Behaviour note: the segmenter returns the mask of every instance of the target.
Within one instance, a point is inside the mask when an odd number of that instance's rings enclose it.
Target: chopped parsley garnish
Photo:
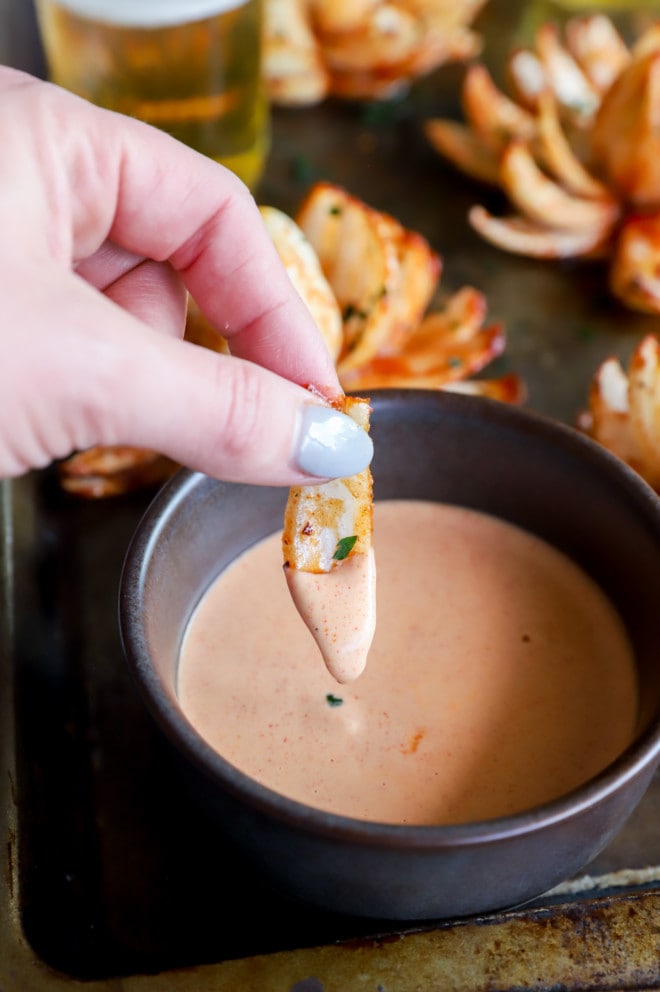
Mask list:
[[[346,322],[355,317],[361,318],[360,319],[365,321],[368,315],[366,311],[358,309],[353,303],[348,303],[344,308],[342,315],[342,319]]]
[[[329,692],[326,696],[326,701],[330,707],[337,707],[342,705],[344,701],[341,697],[338,697]]]
[[[395,100],[384,100],[382,101],[373,101],[365,104],[362,109],[361,117],[363,125],[368,128],[386,127],[396,123],[401,116],[402,108],[402,102]]]
[[[578,328],[576,333],[579,340],[584,341],[588,341],[594,339],[597,335],[596,327],[585,325]]]
[[[333,559],[339,561],[343,560],[348,557],[357,540],[357,535],[351,535],[340,539],[337,543],[335,551],[333,555]]]
[[[316,171],[311,161],[301,153],[297,153],[293,159],[291,165],[293,177],[295,182],[300,185],[306,185],[314,180]]]
[[[452,368],[457,368],[463,366],[463,361],[460,357],[456,356],[450,356],[448,359],[448,365]]]

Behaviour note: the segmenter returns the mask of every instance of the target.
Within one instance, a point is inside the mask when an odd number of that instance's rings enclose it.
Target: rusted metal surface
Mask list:
[[[68,989],[174,992],[428,992],[432,990],[637,989],[660,987],[660,783],[658,776],[632,819],[580,879],[545,897],[526,910],[402,931],[397,925],[332,918],[285,901],[268,889],[185,805],[124,667],[117,633],[115,607],[118,575],[127,543],[151,495],[140,492],[103,505],[83,505],[60,492],[50,472],[2,486],[0,661],[0,845],[3,867],[0,889],[0,991],[22,992]],[[643,333],[658,329],[658,320],[624,312],[607,297],[600,265],[557,265],[507,257],[479,241],[464,222],[468,207],[486,194],[442,163],[425,143],[418,125],[426,116],[456,111],[459,69],[449,67],[418,86],[408,99],[392,107],[362,107],[331,103],[306,111],[282,111],[275,114],[273,154],[258,199],[293,212],[312,179],[336,181],[426,235],[445,260],[440,295],[470,283],[487,294],[492,319],[505,321],[509,345],[492,372],[516,371],[525,377],[531,407],[571,424],[584,405],[592,371],[610,352],[626,359]],[[519,37],[524,3],[491,0],[482,24],[496,57],[504,40]]]
[[[436,989],[445,992],[496,992],[515,989],[639,989],[659,986],[658,964],[660,957],[659,893],[651,893],[618,900],[604,899],[588,906],[563,907],[502,916],[420,932],[282,955],[231,963],[215,970],[213,989],[217,992],[234,989],[250,992],[279,989],[289,992],[346,992],[353,989],[388,992],[419,992]],[[203,970],[187,976],[171,976],[171,984],[162,985],[163,992],[194,988],[194,978],[205,981]],[[138,980],[127,987],[138,992],[147,988],[146,982]]]

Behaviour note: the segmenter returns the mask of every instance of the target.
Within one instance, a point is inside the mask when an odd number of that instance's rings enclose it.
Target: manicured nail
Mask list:
[[[299,468],[307,474],[321,478],[337,478],[350,476],[367,468],[373,456],[373,444],[369,435],[350,417],[330,407],[307,405],[302,409],[300,432],[298,438],[298,450],[293,456]]]

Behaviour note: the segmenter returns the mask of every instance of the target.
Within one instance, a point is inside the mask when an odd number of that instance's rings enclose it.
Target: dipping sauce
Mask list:
[[[532,535],[492,517],[463,508],[416,501],[382,501],[375,504],[374,544],[378,569],[377,627],[366,670],[357,681],[340,687],[327,672],[314,641],[292,604],[282,572],[280,533],[268,537],[231,564],[210,588],[192,617],[181,651],[177,691],[184,713],[208,743],[234,765],[268,787],[313,806],[344,815],[388,823],[443,824],[475,821],[519,812],[562,795],[604,769],[633,739],[639,694],[633,656],[622,621],[598,586],[565,556]]]
[[[327,669],[338,683],[353,682],[364,670],[375,632],[377,603],[376,590],[376,567],[373,547],[368,553],[354,555],[329,572],[314,573],[285,567],[284,572],[290,594],[300,616],[316,640]]]

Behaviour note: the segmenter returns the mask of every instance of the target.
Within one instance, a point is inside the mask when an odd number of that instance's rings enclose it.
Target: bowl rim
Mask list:
[[[157,539],[178,506],[196,487],[208,482],[221,487],[234,485],[214,480],[200,472],[182,468],[160,488],[143,515],[127,547],[119,585],[119,619],[120,637],[127,663],[149,712],[171,743],[204,777],[220,785],[227,793],[246,802],[254,810],[302,831],[332,836],[335,840],[382,847],[404,848],[417,850],[470,847],[532,834],[576,817],[604,801],[640,775],[652,774],[660,759],[660,714],[647,726],[616,759],[594,777],[565,794],[533,808],[502,817],[464,823],[427,825],[390,823],[355,818],[306,805],[256,781],[220,755],[200,735],[166,689],[150,664],[138,614],[130,605]],[[605,473],[613,476],[646,511],[648,516],[653,516],[660,549],[660,497],[633,469],[579,430],[528,408],[515,407],[482,397],[443,391],[408,390],[377,390],[371,400],[375,409],[403,401],[420,403],[424,407],[442,405],[461,414],[482,408],[502,425],[558,443],[598,464]]]

